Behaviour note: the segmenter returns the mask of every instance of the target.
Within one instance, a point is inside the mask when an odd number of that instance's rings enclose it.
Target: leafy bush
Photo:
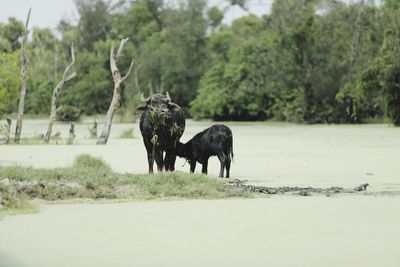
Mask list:
[[[395,126],[400,126],[400,64],[396,64],[398,65],[391,66],[386,73],[383,85],[383,89],[386,95],[386,113],[392,121]]]
[[[86,154],[81,154],[83,155],[78,155],[75,159],[73,165],[73,167],[78,168],[87,168],[92,169],[103,170],[109,172],[111,172],[111,168],[109,164],[104,161],[103,159]]]
[[[18,89],[20,85],[18,73],[19,73],[19,69],[18,65],[19,61],[17,53],[0,53],[0,116],[4,113],[9,113],[15,105],[18,93]]]
[[[76,107],[68,105],[64,105],[66,106],[62,106],[60,110],[57,113],[57,120],[64,121],[77,121],[80,119],[81,113],[80,109],[79,109]]]
[[[45,82],[41,81],[35,83],[30,81],[28,89],[32,89],[26,97],[26,105],[25,109],[27,113],[32,114],[50,114],[50,107],[52,92],[55,86],[54,82],[48,81]]]

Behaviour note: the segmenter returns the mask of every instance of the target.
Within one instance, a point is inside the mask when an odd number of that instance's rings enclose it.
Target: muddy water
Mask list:
[[[400,169],[398,161],[400,157],[400,129],[384,125],[318,125],[308,126],[278,123],[228,123],[227,124],[233,130],[235,159],[231,172],[233,178],[246,179],[252,183],[265,185],[316,186],[324,187],[333,185],[351,187],[367,182],[371,184],[369,190],[400,190]],[[123,172],[143,173],[147,172],[147,163],[145,150],[137,124],[114,124],[109,142],[106,146],[95,146],[95,139],[88,139],[89,134],[88,127],[90,122],[84,122],[76,126],[77,137],[75,141],[77,145],[38,145],[0,146],[0,164],[10,164],[14,163],[37,167],[46,167],[65,166],[70,165],[77,154],[86,153],[103,157],[116,171]],[[38,120],[24,122],[23,134],[29,137],[43,133],[47,126],[47,122]],[[196,133],[211,125],[211,122],[199,122],[189,121],[181,141],[187,141]],[[210,159],[209,168],[209,175],[219,175],[219,160],[215,157]],[[69,124],[55,124],[54,132],[60,131],[62,137],[67,137]],[[130,128],[134,128],[135,139],[120,139],[121,132]],[[187,172],[189,168],[187,164],[183,168],[184,160],[178,158],[175,169]],[[197,165],[197,172],[201,170],[201,165]]]
[[[14,267],[79,266],[247,266],[399,266],[400,252],[400,212],[400,196],[358,196],[323,197],[277,196],[263,199],[241,200],[158,201],[111,204],[92,204],[43,206],[40,213],[10,217],[0,220],[0,266]],[[233,178],[248,179],[251,183],[272,185],[353,186],[366,182],[371,184],[370,190],[400,190],[400,184],[400,130],[383,125],[337,126],[301,126],[285,124],[226,123],[233,129],[235,160],[232,170]],[[24,145],[0,146],[0,164],[19,164],[37,167],[68,166],[77,154],[86,153],[103,157],[116,171],[142,173],[147,171],[146,155],[137,124],[114,124],[110,142],[105,146],[95,146],[95,140],[88,139],[87,123],[77,125],[77,145]],[[46,128],[46,121],[26,121],[22,132],[28,136],[35,136]],[[184,142],[196,133],[209,126],[209,122],[189,122],[183,138]],[[133,126],[137,139],[118,139],[121,132]],[[214,157],[210,162],[210,174],[218,174],[218,160]],[[68,125],[56,124],[55,129],[65,137],[68,133]],[[188,166],[182,167],[183,159],[176,163],[177,170],[188,171]]]
[[[258,266],[399,266],[400,252],[400,214],[398,210],[400,203],[400,197],[389,197],[345,196],[338,198],[316,197],[294,197],[276,196],[271,198],[247,200],[151,201],[146,202],[114,204],[89,204],[54,206],[44,206],[42,212],[38,214],[8,217],[0,221],[0,266],[14,267],[95,266],[169,266],[180,267],[193,266],[228,267]]]

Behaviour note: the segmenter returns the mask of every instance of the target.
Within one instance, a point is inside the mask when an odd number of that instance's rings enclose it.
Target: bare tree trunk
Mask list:
[[[48,129],[46,134],[44,138],[45,143],[49,143],[51,137],[52,127],[54,122],[56,118],[56,114],[60,107],[58,109],[56,105],[58,96],[66,83],[67,83],[77,75],[75,71],[73,71],[70,75],[69,73],[72,67],[73,67],[75,63],[75,59],[74,48],[72,44],[71,49],[71,53],[72,61],[66,68],[63,75],[62,79],[53,90],[51,105],[51,109],[50,118]]]
[[[58,54],[59,50],[58,49],[58,45],[56,45],[55,48],[54,64],[54,80],[56,80],[58,76]]]
[[[359,11],[355,22],[355,26],[351,47],[351,53],[349,63],[349,80],[352,81],[353,79],[353,66],[355,61],[357,57],[358,51],[359,42],[361,31],[361,21],[364,9],[364,6],[365,0],[361,0],[360,3]]]
[[[110,68],[112,73],[114,84],[113,98],[111,102],[104,122],[103,129],[99,138],[96,144],[106,144],[110,134],[113,117],[115,112],[118,107],[120,98],[120,86],[122,82],[126,79],[131,71],[132,67],[133,67],[134,61],[132,60],[128,71],[124,77],[122,77],[120,72],[117,66],[117,62],[122,55],[122,51],[125,45],[129,38],[126,38],[121,40],[119,48],[117,54],[115,55],[114,43],[113,42],[110,51]]]
[[[16,130],[14,139],[15,143],[19,143],[20,139],[21,132],[22,126],[22,122],[24,111],[24,107],[26,92],[26,74],[28,58],[27,58],[25,49],[28,32],[28,30],[27,30],[31,12],[31,8],[30,8],[28,13],[24,31],[24,34],[22,42],[21,51],[21,75],[20,73],[21,84],[18,113],[16,126]]]
[[[353,83],[354,78],[353,67],[355,62],[357,58],[360,38],[362,28],[361,21],[364,10],[364,8],[365,0],[361,0],[360,5],[355,23],[353,37],[351,47],[351,53],[349,63],[349,69],[348,73],[349,83]],[[348,119],[353,123],[357,121],[356,115],[356,102],[352,100],[354,99],[352,97],[348,97]]]

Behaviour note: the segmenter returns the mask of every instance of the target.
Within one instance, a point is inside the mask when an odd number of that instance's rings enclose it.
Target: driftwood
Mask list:
[[[90,134],[90,138],[97,138],[97,126],[98,126],[96,121],[95,120],[92,127],[88,127],[88,129]]]
[[[27,28],[28,28],[29,21],[31,12],[31,9],[29,9],[25,26],[24,33],[21,46],[21,71],[20,75],[21,85],[19,102],[19,106],[17,118],[16,128],[15,135],[14,139],[15,143],[19,143],[20,139],[21,132],[22,126],[22,122],[24,111],[25,99],[27,87],[26,81],[26,77],[28,58],[26,54],[26,43],[28,32]]]
[[[117,65],[118,60],[122,57],[122,51],[125,45],[129,38],[126,38],[121,40],[119,48],[115,56],[115,48],[113,42],[110,51],[110,66],[111,72],[113,77],[114,85],[113,97],[108,110],[104,123],[102,131],[98,140],[96,144],[106,144],[110,134],[113,117],[115,112],[118,107],[121,95],[120,88],[121,84],[128,76],[132,69],[135,60],[132,60],[129,68],[125,76],[122,77]]]
[[[303,196],[309,196],[313,193],[319,194],[323,194],[329,196],[334,194],[345,193],[355,193],[363,191],[366,191],[369,184],[367,183],[361,185],[351,189],[347,188],[340,187],[334,186],[327,188],[303,187],[292,187],[288,186],[276,187],[258,186],[254,185],[247,185],[245,180],[233,179],[235,180],[228,181],[227,185],[235,187],[240,188],[253,193],[270,194],[275,194],[294,193]]]
[[[65,85],[67,83],[71,80],[77,75],[75,71],[70,72],[75,63],[75,59],[74,48],[72,44],[71,49],[71,53],[72,61],[66,68],[63,75],[62,79],[53,90],[51,104],[51,109],[49,122],[48,129],[44,138],[45,143],[49,143],[51,136],[52,131],[52,127],[56,118],[56,114],[57,112],[61,107],[57,108],[56,103],[57,105],[57,99],[61,91]]]

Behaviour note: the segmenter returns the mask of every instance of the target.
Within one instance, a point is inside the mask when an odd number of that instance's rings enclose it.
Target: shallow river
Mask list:
[[[260,266],[400,266],[400,194],[390,196],[360,195],[325,197],[276,196],[258,199],[175,201],[149,201],[125,203],[61,205],[43,205],[39,213],[9,217],[0,220],[0,267],[111,266],[171,266],[176,267],[197,266],[228,267]],[[285,124],[256,123],[225,123],[233,129],[235,161],[232,167],[233,178],[248,179],[251,183],[268,185],[339,186],[352,187],[368,181],[371,185],[369,191],[398,191],[400,187],[400,129],[382,125],[333,126],[326,125],[304,126]],[[76,145],[22,145],[0,146],[0,164],[19,164],[38,167],[66,166],[71,164],[76,155],[86,153],[103,157],[115,171],[141,173],[148,171],[145,150],[136,124],[114,124],[110,142],[105,146],[95,146],[95,140],[86,138],[88,122],[77,125]],[[44,132],[46,121],[25,121],[22,134],[33,136]],[[196,133],[209,126],[210,122],[197,122],[189,121],[183,138],[185,142]],[[136,139],[119,139],[121,132],[134,126]],[[210,162],[209,174],[217,175],[219,166],[217,158],[212,158]],[[55,131],[60,131],[62,137],[67,137],[68,125],[56,124]],[[188,171],[189,166],[182,167],[184,160],[177,160],[177,170]]]
[[[309,126],[278,123],[237,123],[227,122],[234,135],[234,162],[230,173],[233,178],[245,179],[254,184],[300,186],[339,186],[352,187],[366,182],[370,183],[369,190],[400,190],[400,128],[396,128],[385,125],[315,125]],[[76,126],[76,145],[24,145],[0,146],[0,164],[20,164],[37,167],[46,167],[65,166],[70,165],[77,154],[87,153],[104,158],[112,167],[115,171],[122,172],[144,173],[148,170],[146,153],[139,130],[138,123],[132,124],[114,124],[109,142],[104,146],[95,146],[95,139],[88,139],[89,133],[88,128],[89,122],[84,122]],[[35,136],[44,132],[47,126],[47,121],[35,120],[27,120],[23,126],[23,133],[27,136]],[[189,121],[181,141],[188,141],[193,135],[210,126],[212,122],[200,122]],[[214,156],[209,162],[209,174],[217,176],[219,172],[219,160]],[[60,132],[62,137],[67,137],[69,124],[56,124],[53,132]],[[121,132],[130,128],[134,128],[135,139],[120,139]],[[188,172],[189,168],[188,164],[184,165],[184,159],[178,159],[176,165],[177,170]],[[197,172],[201,171],[201,165],[197,164]]]
[[[10,217],[0,220],[0,267],[57,267],[66,266],[99,267],[120,266],[225,267],[305,266],[303,267],[372,266],[398,267],[400,262],[400,212],[399,214],[400,197],[386,197],[348,196],[329,198],[320,196],[306,197],[275,196],[271,198],[247,200],[149,201],[145,202],[110,204],[90,204],[45,206],[40,213]]]

